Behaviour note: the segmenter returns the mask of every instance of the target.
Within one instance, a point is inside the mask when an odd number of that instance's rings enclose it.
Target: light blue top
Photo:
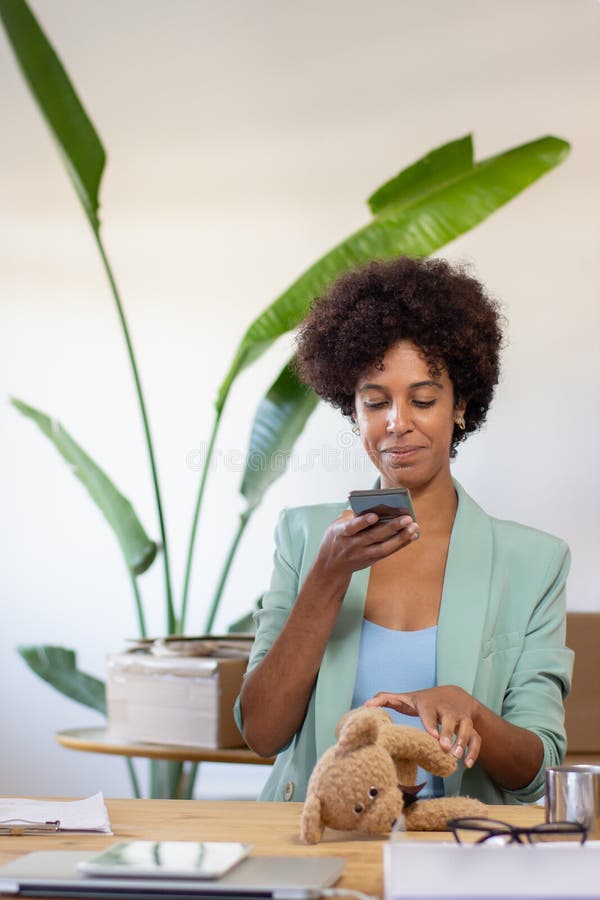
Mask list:
[[[363,618],[355,685],[350,707],[357,708],[380,691],[403,693],[430,688],[437,686],[436,662],[437,626],[415,631],[402,631],[386,628]],[[417,783],[426,782],[419,794],[419,798],[443,796],[444,792],[442,779],[418,768]],[[396,723],[425,729],[420,718],[403,714],[391,709],[386,709]]]

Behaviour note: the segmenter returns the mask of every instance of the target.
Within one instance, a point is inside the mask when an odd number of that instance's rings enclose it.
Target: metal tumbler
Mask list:
[[[551,767],[546,770],[546,822],[568,821],[577,822],[587,828],[589,838],[600,839],[600,766],[594,765],[580,764],[576,765]]]

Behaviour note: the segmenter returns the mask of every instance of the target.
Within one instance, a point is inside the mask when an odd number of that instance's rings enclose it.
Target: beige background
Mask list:
[[[109,153],[102,194],[105,239],[124,297],[149,403],[167,508],[176,591],[180,593],[187,533],[198,476],[193,464],[210,432],[213,399],[243,330],[256,314],[320,254],[369,219],[364,200],[375,187],[430,148],[473,130],[478,156],[486,156],[550,132],[572,141],[573,151],[566,163],[474,231],[447,248],[446,255],[468,261],[503,303],[509,323],[503,379],[487,428],[460,451],[455,474],[488,511],[563,535],[573,547],[570,608],[600,609],[596,568],[599,488],[598,231],[600,132],[598,124],[600,5],[596,0],[481,0],[242,2],[39,0],[33,4],[72,76]],[[148,530],[156,536],[155,515],[137,411],[116,316],[87,227],[50,138],[0,35],[0,383],[4,399],[12,393],[57,416],[132,499]],[[0,408],[2,651],[0,655],[2,722],[0,793],[123,794],[129,790],[122,761],[76,755],[53,745],[56,728],[95,723],[98,717],[58,696],[29,673],[13,651],[16,644],[49,642],[78,648],[82,668],[102,676],[105,655],[136,631],[130,589],[113,535],[51,447],[2,400]],[[280,506],[344,497],[350,488],[368,486],[373,475],[353,449],[348,426],[332,411],[320,409],[304,432],[289,474],[275,486],[252,523],[224,598],[220,627],[245,611],[269,580],[273,524]],[[285,340],[236,383],[225,417],[201,528],[188,630],[199,630],[235,523],[241,465],[254,407],[287,355]],[[141,581],[153,632],[164,628],[159,565]],[[220,791],[217,774],[207,771],[201,790]],[[254,782],[237,772],[237,792],[252,791]]]

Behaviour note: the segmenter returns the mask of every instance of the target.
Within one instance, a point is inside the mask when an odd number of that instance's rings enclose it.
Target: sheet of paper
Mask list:
[[[32,822],[44,822],[60,820],[60,832],[69,831],[98,832],[112,834],[108,813],[104,803],[103,794],[99,792],[91,797],[79,800],[69,801],[36,800],[16,798],[0,798],[0,823],[15,819],[14,824]]]

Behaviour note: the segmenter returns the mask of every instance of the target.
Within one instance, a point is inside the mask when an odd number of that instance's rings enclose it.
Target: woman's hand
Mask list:
[[[379,517],[373,513],[356,516],[347,509],[327,528],[320,545],[316,565],[322,574],[329,573],[333,578],[341,576],[349,578],[353,572],[365,568],[390,555],[419,538],[419,527],[410,516],[405,515],[383,522],[379,522]]]
[[[441,686],[409,693],[394,693],[380,692],[366,702],[365,706],[389,707],[403,714],[419,717],[428,733],[438,739],[443,750],[451,752],[458,760],[465,754],[465,766],[472,767],[478,757],[481,746],[481,738],[474,725],[480,708],[479,703],[469,694],[457,686]]]

